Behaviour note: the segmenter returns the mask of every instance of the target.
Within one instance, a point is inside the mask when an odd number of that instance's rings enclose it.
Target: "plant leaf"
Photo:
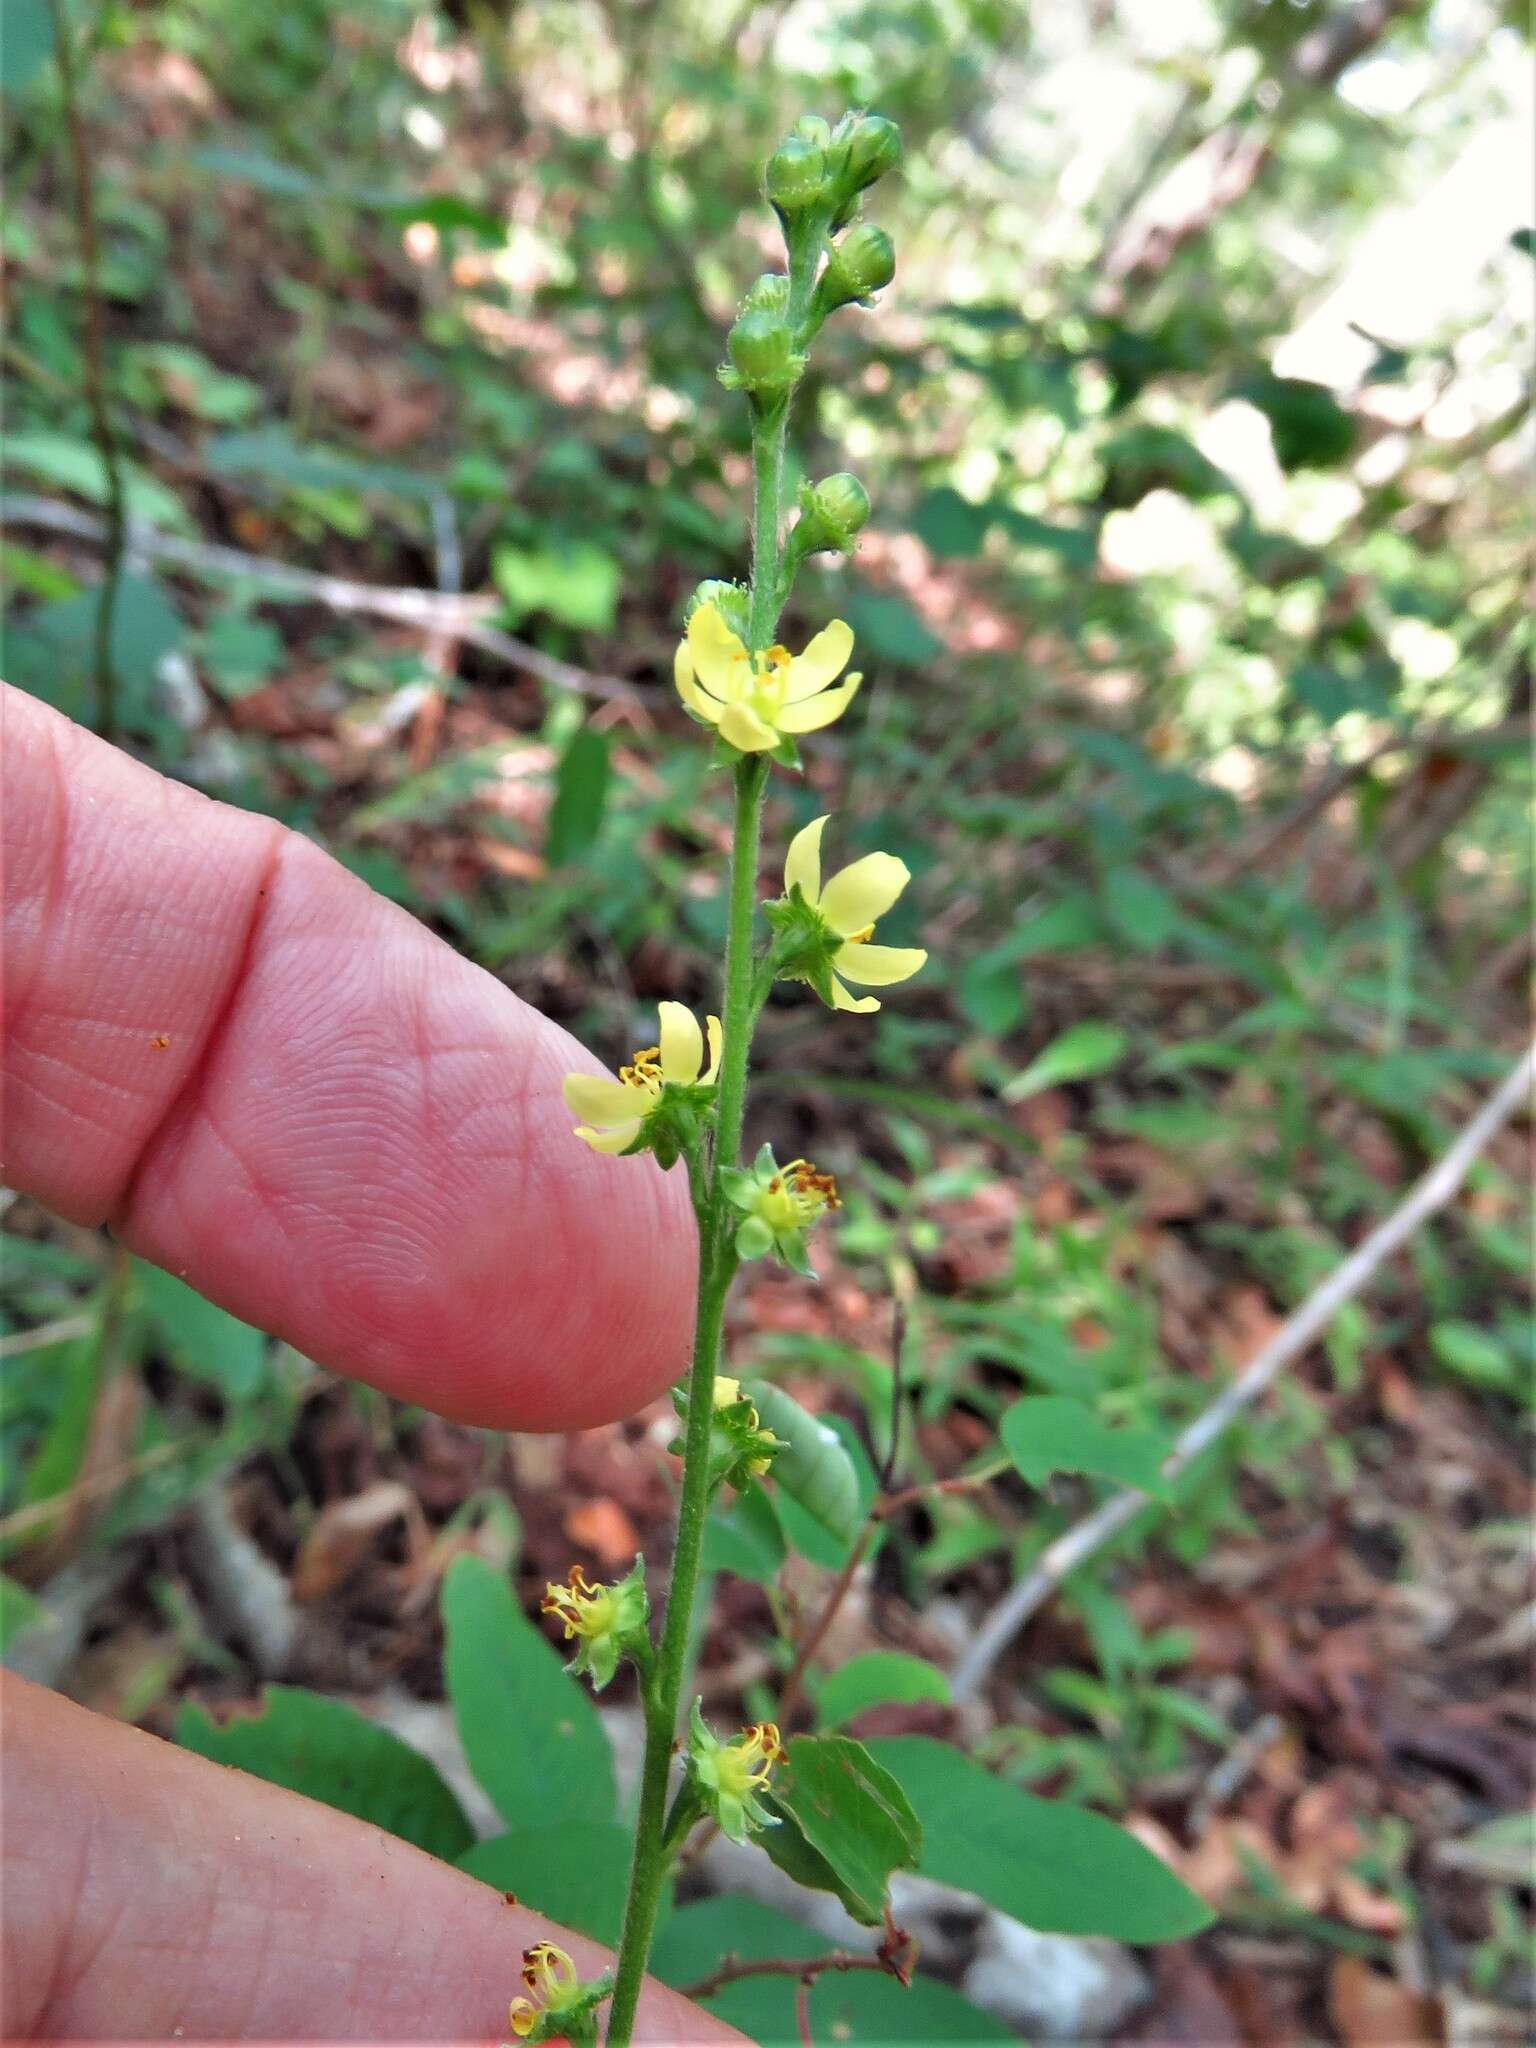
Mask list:
[[[517,1831],[475,1843],[458,1858],[459,1869],[499,1890],[514,1893],[520,1903],[607,1944],[616,1945],[621,1929],[631,1848],[629,1834],[615,1823],[566,1823]]]
[[[949,1679],[934,1665],[917,1657],[894,1651],[874,1651],[858,1657],[831,1673],[820,1686],[815,1700],[822,1728],[833,1730],[873,1705],[884,1703],[910,1704],[927,1701],[946,1705],[950,1697]]]
[[[901,1787],[885,1768],[876,1763],[862,1744],[842,1735],[794,1737],[789,1743],[786,1763],[774,1781],[772,1801],[784,1824],[759,1838],[771,1857],[792,1876],[819,1889],[833,1889],[856,1919],[869,1926],[882,1920],[889,1877],[896,1869],[915,1869],[921,1849],[921,1830]]]
[[[1091,1020],[1075,1025],[1056,1039],[1002,1089],[1003,1100],[1017,1102],[1053,1086],[1089,1078],[1109,1070],[1121,1059],[1129,1042],[1125,1033],[1113,1026]]]
[[[174,1726],[174,1741],[195,1753],[285,1787],[373,1824],[447,1861],[460,1857],[473,1841],[473,1831],[455,1795],[431,1763],[392,1732],[373,1723],[341,1701],[301,1689],[272,1684],[263,1691],[261,1711],[216,1723],[203,1708],[188,1702],[179,1709]]]
[[[1152,1943],[1185,1938],[1211,1923],[1212,1911],[1140,1842],[1102,1816],[1063,1802],[1042,1801],[995,1776],[953,1747],[924,1737],[895,1737],[871,1742],[870,1753],[898,1779],[922,1825],[921,1874],[980,1895],[991,1905],[1041,1932],[1104,1935],[1131,1942]]]
[[[1037,1488],[1054,1472],[1070,1472],[1106,1478],[1157,1498],[1167,1497],[1168,1487],[1159,1469],[1172,1448],[1169,1437],[1145,1427],[1112,1427],[1102,1422],[1089,1406],[1062,1396],[1028,1396],[1005,1411],[999,1426],[1002,1443],[1019,1471],[1029,1484]]]
[[[442,1604],[446,1638],[444,1665],[446,1685],[467,1759],[476,1778],[514,1832],[527,1825],[570,1821],[607,1822],[615,1818],[616,1794],[611,1753],[596,1708],[577,1682],[567,1675],[556,1652],[518,1608],[506,1578],[481,1559],[465,1553],[454,1560],[444,1580]]]

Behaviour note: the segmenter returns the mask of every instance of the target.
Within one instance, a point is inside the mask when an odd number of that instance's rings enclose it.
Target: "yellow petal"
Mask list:
[[[927,952],[920,949],[898,948],[869,944],[845,944],[835,957],[836,971],[854,984],[869,986],[886,986],[906,980],[917,973],[926,962]]]
[[[835,688],[800,702],[790,702],[779,712],[777,721],[781,731],[798,734],[820,730],[836,720],[850,703],[862,680],[861,674],[856,672]]]
[[[828,822],[828,815],[814,820],[794,836],[787,851],[784,872],[784,883],[786,895],[797,883],[807,903],[813,906],[819,901],[821,867],[820,862],[820,847],[822,835]]]
[[[834,974],[830,978],[832,993],[832,1005],[836,1010],[864,1014],[872,1013],[881,1007],[878,999],[871,997],[854,998]]]
[[[894,904],[910,880],[908,867],[896,857],[878,851],[865,856],[834,875],[823,887],[820,904],[823,917],[835,933],[846,938],[869,927]]]
[[[792,704],[825,689],[845,668],[853,648],[854,634],[844,621],[834,620],[813,639],[801,655],[792,659],[785,697],[786,702]]]
[[[659,1004],[659,1051],[661,1070],[665,1080],[683,1086],[691,1085],[698,1079],[703,1057],[703,1038],[698,1022],[690,1010],[676,1002],[664,1001]]]
[[[686,708],[696,716],[712,724],[718,721],[721,707],[717,701],[702,690],[695,679],[693,664],[686,641],[678,645],[674,660],[674,681],[680,697]]]
[[[709,1060],[701,1079],[707,1085],[714,1082],[718,1073],[722,1049],[722,1025],[718,1016],[710,1015],[706,1020]]]
[[[729,744],[746,753],[772,750],[778,743],[778,735],[751,710],[740,704],[729,704],[719,718],[719,733]]]
[[[637,1092],[618,1081],[593,1075],[573,1073],[566,1076],[562,1084],[563,1097],[572,1114],[585,1121],[601,1125],[611,1125],[636,1121],[641,1107]]]
[[[625,1152],[640,1131],[640,1119],[635,1119],[630,1122],[610,1130],[600,1131],[586,1125],[576,1127],[574,1135],[586,1143],[596,1152],[608,1155],[617,1155]]]
[[[718,608],[712,605],[702,605],[694,612],[687,629],[687,640],[696,679],[707,692],[720,699],[727,698],[733,667],[746,659],[746,651],[738,637],[732,632]]]

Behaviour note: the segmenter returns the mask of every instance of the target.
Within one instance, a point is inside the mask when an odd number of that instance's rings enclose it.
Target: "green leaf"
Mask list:
[[[105,505],[109,496],[106,472],[97,449],[91,443],[58,432],[8,433],[3,449],[4,468],[28,473],[99,505]],[[179,500],[160,481],[129,463],[120,464],[129,517],[154,525],[184,530],[187,522]]]
[[[724,1571],[764,1585],[772,1581],[787,1555],[784,1533],[770,1501],[761,1487],[753,1484],[736,1497],[728,1509],[717,1503],[705,1526],[703,1569],[710,1573]]]
[[[978,956],[968,963],[961,975],[958,990],[961,1007],[968,1021],[992,1037],[1002,1037],[1014,1030],[1023,1020],[1027,1012],[1027,1003],[1017,966],[1012,960],[989,953]]]
[[[756,1407],[762,1424],[785,1446],[774,1457],[769,1473],[782,1502],[785,1495],[816,1523],[838,1553],[833,1563],[840,1563],[861,1528],[868,1505],[858,1466],[832,1420],[813,1416],[782,1389],[768,1382],[754,1380],[744,1383],[743,1390]],[[794,1526],[787,1531],[795,1541]]]
[[[178,1369],[215,1388],[227,1400],[236,1404],[254,1398],[267,1386],[267,1340],[261,1332],[231,1316],[171,1274],[138,1259],[133,1265],[135,1289],[165,1350]]]
[[[50,1621],[49,1612],[28,1589],[8,1575],[0,1574],[0,1658],[6,1654],[14,1638]]]
[[[1182,919],[1177,904],[1166,889],[1134,866],[1120,866],[1105,872],[1100,886],[1104,912],[1114,931],[1129,945],[1140,952],[1153,951],[1166,943],[1178,929]]]
[[[238,699],[262,688],[278,670],[285,657],[283,638],[268,621],[222,613],[208,626],[203,639],[203,657],[215,686],[225,698]]]
[[[1101,1816],[1067,1804],[1042,1800],[1000,1779],[952,1747],[924,1737],[898,1737],[872,1742],[870,1752],[898,1778],[922,1826],[921,1874],[978,1894],[993,1906],[1041,1932],[1104,1935],[1130,1942],[1152,1943],[1182,1939],[1211,1924],[1212,1911],[1139,1841]]]
[[[575,732],[561,757],[556,774],[554,796],[549,815],[544,854],[550,868],[562,866],[584,853],[598,839],[611,780],[610,746],[606,735],[586,725]]]
[[[998,1427],[1004,1447],[1025,1480],[1036,1488],[1055,1472],[1071,1472],[1109,1479],[1157,1498],[1166,1497],[1168,1488],[1159,1471],[1172,1446],[1169,1439],[1157,1431],[1140,1427],[1112,1427],[1102,1422],[1092,1409],[1067,1397],[1028,1396],[1006,1410]]]
[[[566,542],[530,549],[503,542],[493,551],[492,570],[513,626],[536,612],[576,629],[606,632],[614,626],[619,588],[619,564],[612,554],[589,542]]]
[[[1475,1324],[1460,1320],[1446,1320],[1435,1323],[1429,1333],[1430,1348],[1438,1362],[1457,1377],[1479,1387],[1501,1392],[1513,1392],[1520,1386],[1522,1376],[1518,1362],[1507,1345],[1491,1332]]]
[[[1017,2037],[992,2017],[973,2008],[941,1982],[919,1975],[908,1991],[890,1977],[862,1974],[843,1976],[825,1974],[817,1979],[808,2001],[813,2039],[822,2043],[914,2048],[953,2042],[1013,2042]],[[744,1897],[725,1895],[698,1901],[678,1909],[658,1936],[651,1963],[656,1977],[681,1990],[711,1974],[726,1955],[750,1962],[779,1958],[809,1959],[832,1952],[829,1942],[781,1912]],[[800,2040],[795,2014],[795,1983],[790,1977],[761,1977],[729,1985],[705,2001],[710,2011],[757,2042],[777,2048]]]
[[[190,1751],[292,1790],[375,1825],[448,1862],[468,1850],[474,1834],[455,1795],[428,1760],[387,1729],[378,1726],[341,1701],[301,1689],[272,1684],[264,1689],[260,1713],[236,1716],[219,1725],[199,1705],[183,1704],[175,1720],[174,1740]]]
[[[1122,1058],[1130,1042],[1124,1032],[1113,1026],[1087,1019],[1059,1036],[1002,1089],[1003,1100],[1016,1102],[1058,1085],[1079,1081],[1108,1071]]]
[[[467,1553],[455,1559],[444,1580],[442,1602],[446,1639],[444,1665],[446,1686],[470,1769],[514,1831],[531,1822],[611,1822],[617,1805],[611,1753],[595,1707],[576,1681],[567,1675],[556,1652],[522,1613],[505,1578],[482,1560]]]
[[[1346,461],[1355,442],[1354,418],[1342,408],[1328,387],[1310,380],[1277,376],[1265,370],[1239,384],[1234,393],[1260,410],[1270,423],[1276,458],[1287,473],[1306,467],[1334,467]]]
[[[562,1823],[558,1825],[514,1831],[473,1845],[457,1859],[461,1870],[499,1890],[515,1894],[518,1902],[601,1942],[615,1946],[621,1930],[631,1847],[629,1834],[615,1823]]]
[[[844,1736],[794,1736],[773,1783],[772,1803],[784,1823],[758,1838],[771,1856],[792,1874],[799,1846],[803,1844],[833,1877],[830,1887],[823,1876],[800,1880],[835,1890],[854,1917],[868,1926],[881,1923],[889,1878],[894,1870],[916,1868],[922,1844],[918,1822],[899,1784],[859,1742]]]
[[[841,603],[843,615],[861,644],[860,653],[899,666],[923,666],[944,650],[942,644],[931,632],[910,603],[900,595],[856,584],[849,588]]]
[[[50,62],[54,49],[53,19],[48,0],[4,0],[3,26],[0,30],[0,95],[15,96],[26,90]]]
[[[947,1704],[950,1696],[949,1680],[936,1666],[920,1658],[894,1651],[873,1651],[856,1658],[827,1676],[815,1695],[818,1716],[823,1729],[835,1729],[873,1705],[887,1703],[913,1704],[923,1702]]]
[[[914,508],[912,530],[936,558],[943,559],[962,559],[980,554],[989,524],[989,508],[973,504],[950,486],[944,486],[925,493]]]

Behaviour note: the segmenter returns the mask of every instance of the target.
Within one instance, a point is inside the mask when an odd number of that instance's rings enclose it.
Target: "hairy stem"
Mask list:
[[[721,1191],[720,1171],[737,1163],[744,1115],[751,1034],[760,1003],[754,970],[753,943],[760,822],[769,761],[761,755],[744,757],[737,765],[723,1004],[723,1037],[713,1161],[702,1202],[697,1307],[677,1535],[659,1653],[652,1683],[645,1688],[646,1739],[635,1847],[607,2035],[608,2048],[628,2048],[667,1866],[678,1844],[665,1829],[668,1784],[709,1502],[709,1456],[714,1390],[725,1304],[737,1260],[728,1235],[729,1209]],[[754,619],[764,590],[770,607],[778,576],[777,506],[783,444],[782,420],[774,436],[756,437],[757,479],[753,591]]]

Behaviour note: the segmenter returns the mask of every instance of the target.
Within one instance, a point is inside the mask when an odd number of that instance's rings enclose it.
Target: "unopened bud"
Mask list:
[[[793,346],[788,325],[781,315],[766,309],[748,307],[735,322],[728,337],[728,351],[741,386],[750,391],[772,391],[786,388],[793,378]]]
[[[826,120],[816,114],[806,114],[799,118],[791,131],[791,136],[809,143],[825,152],[833,140],[833,130]]]
[[[844,548],[868,521],[871,507],[868,495],[860,481],[850,473],[842,472],[824,479],[815,486],[811,496],[811,512],[835,547]]]
[[[718,610],[728,626],[744,643],[747,639],[751,595],[742,585],[717,579],[709,579],[699,584],[687,603],[684,614],[685,626],[699,608],[708,604]]]
[[[894,167],[901,157],[901,135],[895,123],[880,115],[863,115],[856,118],[846,138],[846,175],[851,189],[857,191],[868,187]]]
[[[784,214],[798,213],[820,202],[826,194],[827,168],[823,150],[815,143],[795,134],[790,134],[769,161],[766,179],[767,194],[772,204]]]
[[[895,270],[894,248],[888,235],[878,227],[866,224],[855,227],[831,249],[827,266],[816,286],[815,305],[822,316],[851,301],[864,300],[890,282]]]
[[[790,291],[790,279],[782,273],[764,273],[757,278],[744,296],[740,310],[744,312],[750,309],[777,314],[787,314]]]

